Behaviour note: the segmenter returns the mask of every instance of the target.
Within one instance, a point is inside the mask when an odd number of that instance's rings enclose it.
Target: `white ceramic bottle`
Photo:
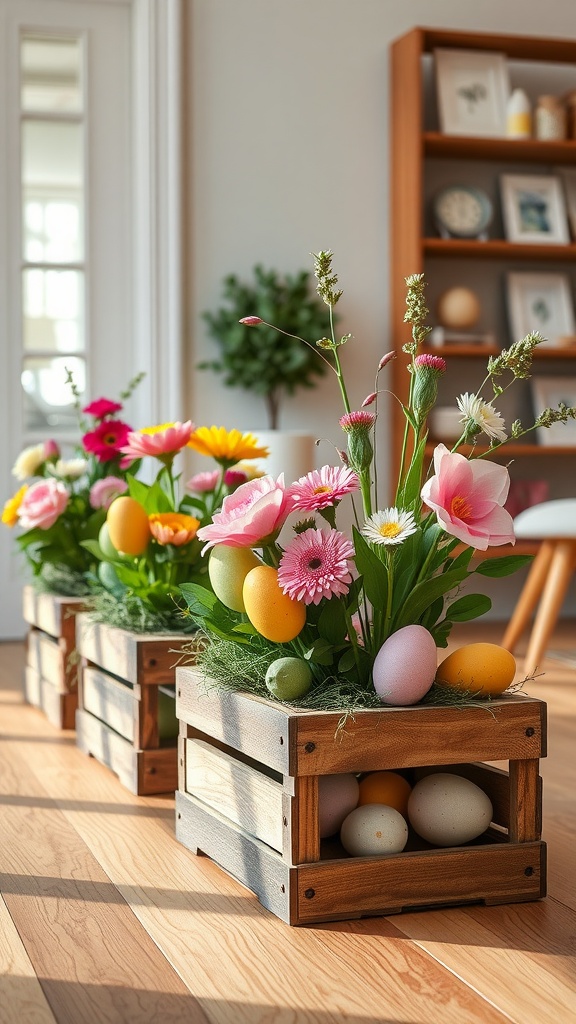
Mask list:
[[[530,102],[525,91],[520,88],[516,88],[512,92],[507,104],[507,136],[513,138],[530,138],[532,134],[532,115]]]

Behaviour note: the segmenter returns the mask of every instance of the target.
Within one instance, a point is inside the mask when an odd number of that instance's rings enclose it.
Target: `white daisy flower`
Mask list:
[[[75,480],[82,476],[85,472],[88,466],[87,460],[80,458],[75,458],[67,460],[60,459],[53,465],[47,465],[47,470],[49,474],[59,479]]]
[[[506,441],[507,435],[504,429],[504,419],[494,408],[490,403],[484,402],[478,395],[465,393],[456,400],[462,414],[461,419],[464,423],[471,420],[490,438],[501,442]]]
[[[393,545],[399,544],[407,537],[416,531],[417,525],[412,512],[403,511],[393,507],[375,513],[366,521],[361,532],[366,539],[376,544]]]

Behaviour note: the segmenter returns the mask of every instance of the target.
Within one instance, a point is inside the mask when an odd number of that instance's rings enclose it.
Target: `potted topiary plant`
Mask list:
[[[246,285],[235,274],[227,275],[223,283],[225,304],[215,311],[202,313],[210,334],[220,347],[220,357],[199,363],[199,369],[209,369],[223,374],[223,383],[229,387],[239,387],[263,397],[266,406],[269,429],[278,430],[282,400],[300,388],[311,388],[326,369],[326,363],[313,348],[302,343],[301,337],[322,339],[328,329],[326,307],[310,290],[310,274],[303,270],[291,275],[280,276],[279,272],[256,265],[253,270],[254,280]],[[256,333],[240,321],[249,313],[268,323],[277,323],[284,334],[262,324]]]

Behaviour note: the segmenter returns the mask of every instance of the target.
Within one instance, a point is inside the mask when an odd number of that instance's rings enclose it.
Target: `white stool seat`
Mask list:
[[[514,520],[514,531],[517,538],[538,540],[542,542],[504,636],[502,645],[512,652],[529,621],[535,607],[539,604],[529,641],[525,661],[525,670],[532,672],[536,670],[544,654],[558,617],[571,578],[576,566],[576,499],[557,499],[533,506],[520,513]]]
[[[567,498],[548,501],[528,508],[519,514],[514,520],[514,528],[515,536],[519,539],[576,538],[576,499]]]

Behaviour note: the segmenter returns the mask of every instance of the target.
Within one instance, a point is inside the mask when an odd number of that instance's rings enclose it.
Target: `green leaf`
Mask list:
[[[442,596],[459,585],[468,574],[462,570],[450,570],[428,580],[422,582],[414,588],[396,618],[394,624],[394,630],[398,630],[402,626],[418,622],[423,614],[437,598]]]
[[[356,663],[355,660],[354,650],[350,648],[343,654],[338,663],[338,672],[344,674],[354,668]]]
[[[531,562],[533,559],[533,555],[513,555],[485,560],[480,563],[474,571],[481,575],[493,578],[503,577],[512,574]]]
[[[365,595],[372,605],[384,607],[386,603],[387,591],[387,573],[384,565],[378,556],[371,548],[357,529],[353,526],[353,533],[357,570],[362,575]]]
[[[219,602],[215,594],[211,591],[199,584],[191,583],[183,583],[179,588],[185,600],[191,615],[196,618],[204,618],[208,616],[212,613]]]
[[[486,595],[480,594],[471,594],[463,597],[455,602],[447,608],[446,615],[454,622],[464,622],[478,617],[489,611],[492,605],[491,601]]]
[[[399,490],[397,502],[400,507],[407,508],[413,508],[419,497],[422,486],[422,476],[423,464],[427,435],[424,435],[419,442],[415,452],[413,453],[410,465],[402,486]]]
[[[332,665],[334,652],[333,645],[320,637],[304,654],[304,659],[320,665],[328,666]]]
[[[324,605],[318,623],[318,629],[320,636],[333,645],[337,645],[343,642],[347,634],[347,624],[344,606],[340,600],[333,598]]]
[[[448,644],[448,640],[453,624],[449,619],[444,619],[430,630],[436,644],[437,648],[446,648]]]

